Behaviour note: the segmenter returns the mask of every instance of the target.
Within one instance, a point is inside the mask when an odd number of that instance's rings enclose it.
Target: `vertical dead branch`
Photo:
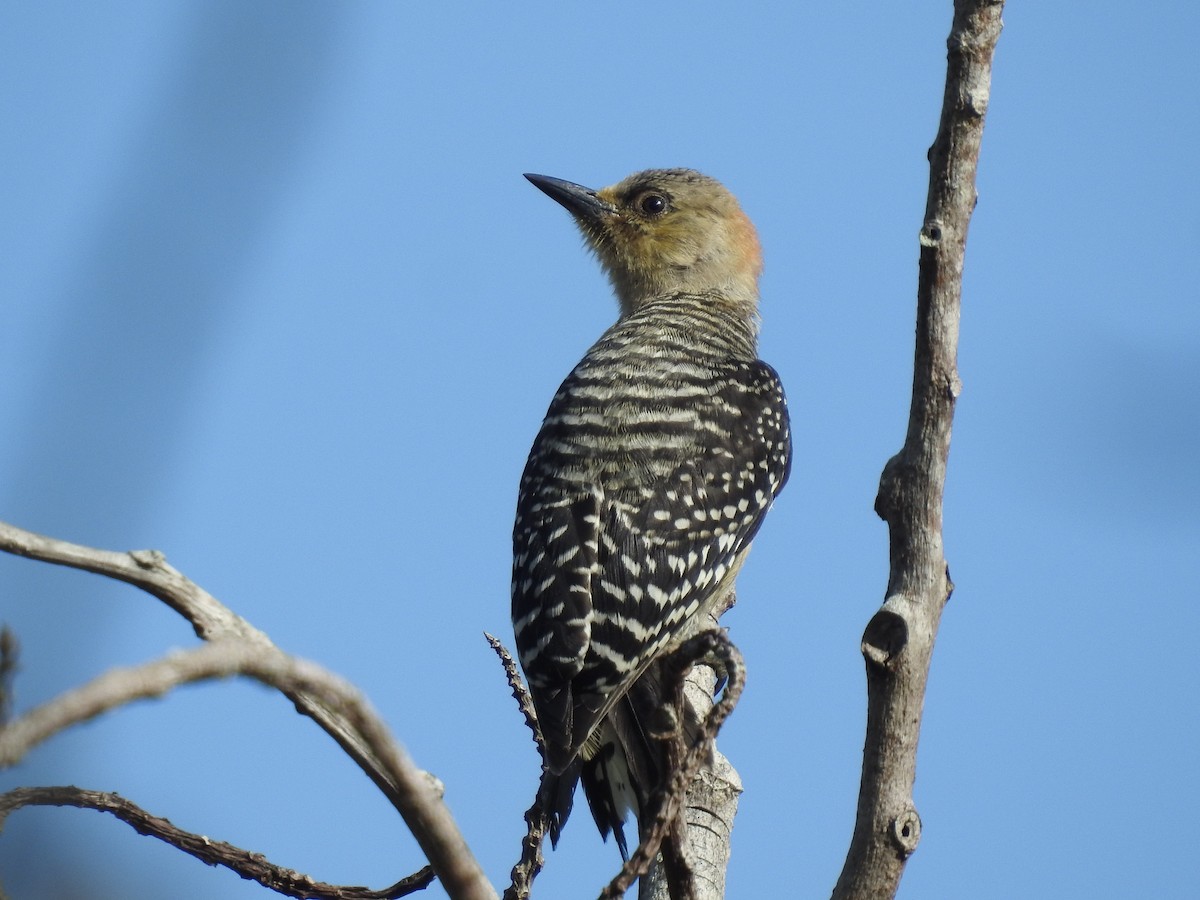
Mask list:
[[[675,850],[686,859],[691,870],[695,900],[721,900],[725,895],[726,875],[731,853],[731,834],[742,788],[738,772],[717,747],[715,730],[711,735],[709,755],[699,770],[692,775],[682,804],[679,843]],[[683,684],[682,720],[686,741],[692,743],[702,739],[706,723],[710,723],[717,702],[714,693],[718,680],[716,670],[699,660],[686,674]],[[658,858],[638,883],[638,900],[677,900],[677,894],[672,894],[666,868]],[[737,601],[736,593],[732,591],[712,611],[709,617],[694,626],[697,632],[707,629],[722,631],[718,621]],[[744,665],[737,653],[737,678],[744,678]],[[661,673],[650,672],[645,678],[662,678]],[[722,655],[738,652],[731,644]],[[664,689],[661,685],[655,691],[661,696]]]
[[[942,521],[943,493],[955,402],[960,390],[956,359],[964,254],[970,217],[976,202],[975,177],[989,95],[992,58],[1001,29],[1002,0],[956,0],[948,47],[948,66],[942,113],[937,136],[930,150],[930,184],[920,244],[917,322],[912,405],[904,448],[885,465],[875,507],[890,529],[890,573],[885,602],[866,627],[862,642],[868,682],[868,720],[856,824],[846,862],[833,894],[834,900],[893,897],[907,860],[919,842],[921,823],[912,799],[918,738],[928,671],[941,612],[953,588],[943,550]]]
[[[702,660],[718,660],[728,680],[718,700],[712,701],[711,686],[701,705],[707,707],[705,718],[690,726],[681,721],[670,760],[667,778],[651,798],[646,820],[639,823],[639,846],[599,897],[604,900],[622,897],[636,878],[646,879],[639,887],[639,900],[717,900],[724,895],[724,866],[728,860],[727,830],[718,829],[714,841],[704,842],[697,839],[713,812],[695,808],[696,803],[713,792],[705,787],[719,776],[714,766],[716,757],[715,740],[721,726],[736,705],[744,686],[745,662],[723,630],[703,630],[687,640],[659,662],[658,674],[663,680],[654,693],[659,699],[679,698],[686,692],[686,680]],[[669,873],[660,852],[666,839],[682,838],[667,857],[680,865],[680,871]],[[728,820],[732,821],[733,811],[727,811]]]

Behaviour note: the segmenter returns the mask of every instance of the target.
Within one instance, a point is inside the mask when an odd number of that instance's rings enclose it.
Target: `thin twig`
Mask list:
[[[23,557],[98,574],[136,586],[159,599],[190,622],[199,638],[207,640],[234,635],[269,642],[266,636],[168,564],[162,553],[152,550],[122,552],[102,550],[30,532],[0,521],[0,550]]]
[[[533,881],[544,866],[542,847],[551,819],[550,795],[546,789],[548,776],[544,773],[532,806],[525,812],[526,833],[522,840],[520,858],[511,871],[511,883],[504,893],[504,900],[524,900],[530,895]],[[521,676],[516,662],[502,642],[492,634],[485,632],[485,638],[502,663],[508,684],[544,761],[544,746],[532,698]]]
[[[0,769],[9,768],[20,762],[36,746],[60,732],[136,700],[159,697],[181,685],[199,680],[226,677],[240,673],[244,656],[263,653],[264,649],[237,639],[226,638],[185,651],[174,652],[160,659],[134,667],[111,669],[84,685],[66,692],[12,720],[0,732]]]
[[[358,886],[340,886],[317,881],[307,875],[272,864],[259,854],[180,829],[164,818],[153,815],[118,794],[86,790],[71,786],[19,788],[0,795],[0,830],[9,812],[27,806],[68,806],[110,813],[141,834],[159,839],[209,865],[226,867],[244,879],[252,880],[285,896],[318,900],[391,900],[409,895],[425,888],[434,880],[433,869],[428,866],[387,888],[376,890]]]
[[[485,631],[485,638],[502,663],[512,694],[538,747],[540,754],[544,757],[543,742],[532,697],[521,676],[516,662],[509,651],[498,638]]]

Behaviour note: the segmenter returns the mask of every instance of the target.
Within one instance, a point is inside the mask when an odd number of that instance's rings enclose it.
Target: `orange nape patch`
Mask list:
[[[752,272],[756,280],[761,275],[764,267],[761,243],[756,229],[749,218],[739,206],[731,219],[731,242],[733,250],[739,257],[742,265],[746,271]]]

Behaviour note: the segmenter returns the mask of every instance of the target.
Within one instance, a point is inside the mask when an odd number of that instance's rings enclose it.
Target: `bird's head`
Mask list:
[[[569,210],[611,281],[625,316],[652,298],[678,292],[707,293],[719,300],[754,312],[763,260],[756,231],[732,194],[716,180],[689,169],[657,169],[637,173],[612,186],[596,190],[556,178],[528,173],[525,178]]]

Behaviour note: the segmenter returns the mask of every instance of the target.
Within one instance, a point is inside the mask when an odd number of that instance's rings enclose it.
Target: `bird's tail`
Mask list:
[[[623,699],[606,717],[580,753],[560,774],[544,769],[541,788],[542,808],[549,811],[549,835],[554,848],[572,810],[576,786],[581,782],[592,815],[603,838],[613,835],[623,859],[629,860],[629,848],[624,828],[631,812],[635,818],[635,832],[645,802],[639,785],[652,782],[647,766],[647,741],[639,723]],[[630,760],[631,745],[637,760]]]
[[[629,812],[640,813],[626,754],[618,740],[609,718],[601,725],[602,739],[595,754],[583,763],[580,776],[587,801],[602,838],[606,841],[610,832],[613,834],[623,860],[628,860],[629,856],[627,840],[624,831],[624,825]]]

